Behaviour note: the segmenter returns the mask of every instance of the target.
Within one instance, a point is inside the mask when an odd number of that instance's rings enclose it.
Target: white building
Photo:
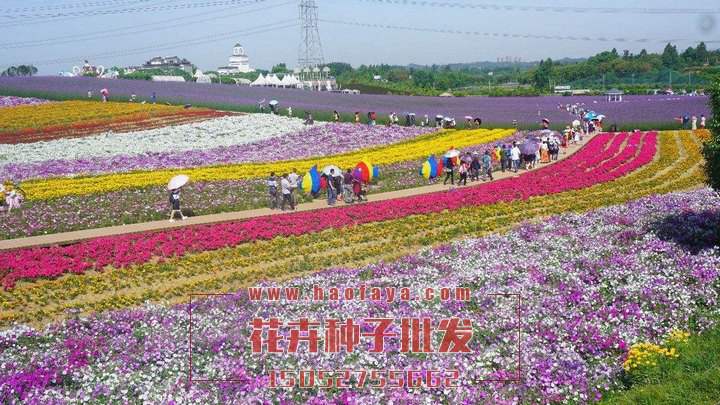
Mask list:
[[[249,58],[245,52],[244,48],[238,43],[234,46],[233,50],[233,54],[234,55],[230,56],[228,66],[220,67],[217,69],[220,74],[246,73],[255,71],[249,64]]]

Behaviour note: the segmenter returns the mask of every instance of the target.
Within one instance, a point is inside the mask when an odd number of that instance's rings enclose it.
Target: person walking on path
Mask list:
[[[356,178],[353,177],[352,186],[353,193],[355,198],[358,202],[367,201],[367,198],[363,199],[363,195],[362,184],[360,180]]]
[[[511,157],[513,169],[514,172],[517,173],[519,169],[520,165],[520,157],[521,155],[520,150],[516,143],[512,146],[511,153]]]
[[[548,142],[546,141],[541,143],[540,150],[541,157],[540,162],[543,163],[549,163],[550,161],[550,156]]]
[[[297,205],[297,193],[296,193],[299,183],[300,176],[297,173],[296,169],[294,167],[291,172],[288,176],[288,180],[290,184],[291,196],[291,200],[292,198],[293,205]]]
[[[286,203],[289,204],[291,210],[295,210],[295,206],[292,197],[292,187],[288,174],[284,174],[281,183],[281,187],[282,197],[281,210],[285,210]]]
[[[702,115],[701,113],[700,120],[700,127],[701,129],[705,129],[706,127],[706,118],[703,113]]]
[[[462,161],[459,166],[458,168],[459,178],[458,185],[467,185],[468,170],[468,166],[466,162]]]
[[[492,160],[490,154],[490,152],[486,150],[483,156],[482,155],[483,176],[487,176],[489,180],[493,180],[492,171]]]
[[[274,172],[271,172],[267,182],[269,199],[269,203],[270,209],[278,209],[278,180]]]
[[[481,165],[480,158],[479,154],[476,152],[474,152],[470,167],[471,171],[471,180],[474,181],[478,181],[480,176]]]
[[[452,185],[454,185],[454,163],[452,158],[447,158],[446,161],[444,168],[446,175],[443,184],[447,184],[447,181],[450,180]]]
[[[327,186],[326,184],[327,190],[327,201],[329,206],[335,205],[337,196],[337,190],[334,183],[335,172],[334,169],[330,169],[330,173],[326,176],[327,182],[326,180]]]
[[[353,182],[354,178],[352,172],[349,167],[343,177],[343,201],[347,204],[353,203]]]
[[[182,220],[186,219],[181,210],[180,203],[180,189],[179,188],[171,190],[170,189],[169,200],[171,207],[171,211],[170,215],[169,222],[175,222],[175,215],[179,213]]]
[[[693,130],[697,130],[697,116],[693,115],[691,119],[691,129]]]
[[[356,124],[360,124],[360,112],[358,112],[356,111],[354,115],[354,123]]]

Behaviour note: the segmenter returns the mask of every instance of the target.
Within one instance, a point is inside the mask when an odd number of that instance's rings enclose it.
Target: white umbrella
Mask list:
[[[601,121],[605,118],[605,115],[601,115],[603,114],[599,115],[598,114],[597,118],[600,122]]]
[[[168,186],[168,190],[174,190],[179,188],[183,186],[188,183],[189,179],[189,176],[185,175],[179,175],[175,176],[169,181]]]
[[[444,156],[447,158],[452,158],[460,156],[460,151],[459,151],[455,149],[452,149],[447,152],[446,152]]]
[[[574,120],[572,123],[572,126],[574,127],[578,127],[582,124],[581,123],[579,120]]]
[[[341,172],[340,168],[334,165],[329,165],[324,168],[323,168],[322,172],[328,176],[330,176],[330,170],[333,169],[334,171],[334,176],[342,176],[342,172]]]
[[[277,105],[278,103],[278,101],[276,100],[272,100],[267,104],[272,105]]]
[[[442,115],[436,115],[437,120],[438,119],[441,119],[445,117]]]

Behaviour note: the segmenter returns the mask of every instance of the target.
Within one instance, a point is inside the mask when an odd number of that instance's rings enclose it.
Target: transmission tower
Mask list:
[[[318,27],[318,7],[315,0],[301,0],[299,8],[300,12],[301,40],[298,61],[298,66],[300,69],[321,67],[325,62]]]

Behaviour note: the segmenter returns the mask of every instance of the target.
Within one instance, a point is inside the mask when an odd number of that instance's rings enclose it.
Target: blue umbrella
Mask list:
[[[539,144],[535,142],[525,142],[519,146],[519,148],[522,154],[527,155],[535,154],[540,148]]]

